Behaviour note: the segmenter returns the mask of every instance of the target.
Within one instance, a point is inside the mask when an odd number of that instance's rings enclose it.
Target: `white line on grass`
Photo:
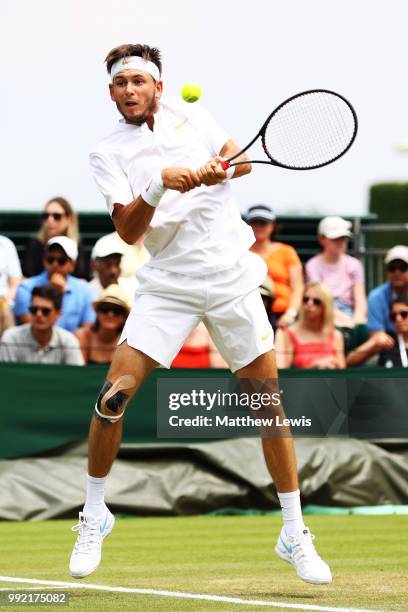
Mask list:
[[[149,589],[142,589],[122,587],[115,587],[86,583],[40,580],[34,579],[0,576],[0,582],[7,582],[25,584],[35,584],[54,587],[58,587],[95,590],[119,593],[128,593],[185,599],[202,600],[236,604],[241,605],[250,605],[264,607],[286,608],[300,610],[308,610],[326,612],[380,612],[378,611],[352,608],[334,607],[330,607],[306,604],[299,604],[245,599],[213,595],[178,592]]]

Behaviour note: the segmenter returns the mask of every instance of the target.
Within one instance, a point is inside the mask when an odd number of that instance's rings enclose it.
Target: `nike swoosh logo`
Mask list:
[[[269,333],[265,334],[267,335],[261,336],[261,340],[264,341],[270,336],[270,331]]]
[[[151,179],[148,184],[145,188],[145,192],[148,193],[146,192],[150,189],[151,183]]]
[[[179,129],[187,123],[188,119],[187,118],[179,124],[175,126],[175,129]]]
[[[100,526],[100,533],[102,536],[104,532],[107,524],[108,518],[108,514],[106,514],[105,520],[103,526]]]
[[[281,537],[280,539],[284,547],[288,553],[289,554],[291,555],[292,553],[292,548],[291,546],[287,546],[284,541],[283,541]]]

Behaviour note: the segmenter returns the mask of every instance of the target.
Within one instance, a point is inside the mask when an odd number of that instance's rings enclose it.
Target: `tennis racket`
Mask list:
[[[235,155],[221,163],[224,170],[232,166],[248,163],[246,160],[230,163],[252,146],[258,138],[261,138],[261,143],[268,160],[253,160],[249,163],[262,163],[294,170],[308,170],[322,167],[333,162],[338,159],[348,151],[355,139],[358,125],[356,113],[351,104],[342,96],[334,92],[323,89],[316,89],[300,93],[289,98],[279,105],[269,116],[258,133],[248,145]]]

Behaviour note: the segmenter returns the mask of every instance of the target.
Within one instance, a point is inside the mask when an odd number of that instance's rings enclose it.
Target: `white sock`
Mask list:
[[[299,489],[295,491],[286,493],[278,493],[279,500],[281,505],[285,531],[288,536],[293,536],[299,534],[305,528],[302,515],[300,499],[300,491]]]
[[[93,477],[88,474],[87,477],[87,490],[86,501],[84,507],[84,513],[95,518],[101,518],[105,513],[105,508],[106,508],[104,500],[106,477],[100,478]]]

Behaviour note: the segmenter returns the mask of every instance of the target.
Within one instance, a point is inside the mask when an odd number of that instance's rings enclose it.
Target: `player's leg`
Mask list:
[[[139,272],[139,292],[120,339],[125,341],[117,349],[106,381],[102,388],[95,406],[95,415],[92,420],[89,439],[89,473],[87,477],[87,498],[79,523],[74,529],[80,533],[71,558],[70,569],[72,576],[80,578],[90,574],[99,565],[103,538],[113,529],[114,518],[104,503],[104,491],[107,475],[117,453],[121,441],[124,412],[129,401],[150,372],[159,363],[168,368],[186,339],[201,318],[198,306],[194,300],[195,292],[190,279],[181,275],[173,275],[159,270],[155,271],[149,270],[144,282],[140,280],[144,276]]]
[[[83,511],[79,515],[79,523],[72,529],[79,532],[70,560],[70,572],[73,577],[80,578],[87,576],[97,568],[100,562],[103,539],[112,531],[115,521],[114,517],[105,504],[104,496],[107,477],[120,445],[122,434],[124,413],[127,405],[147,376],[156,367],[157,362],[147,355],[124,342],[116,349],[108,375],[95,405],[95,413],[92,418],[89,437],[89,463],[87,479],[87,495]]]
[[[298,482],[295,450],[293,440],[288,430],[285,435],[279,435],[262,438],[263,451],[267,467],[277,488],[280,493],[286,493],[298,490],[299,487]],[[269,351],[260,355],[249,364],[235,372],[238,379],[255,380],[263,380],[268,381],[273,392],[278,391],[277,381],[278,377],[276,365],[275,355],[273,351]]]
[[[272,392],[278,391],[277,371],[273,349],[273,331],[268,320],[259,291],[259,287],[265,275],[265,268],[254,257],[245,259],[245,269],[239,274],[235,268],[230,274],[224,272],[221,278],[216,274],[213,279],[211,297],[204,321],[220,353],[240,380],[246,391],[253,389],[257,392],[260,384],[269,386]],[[284,524],[276,549],[279,556],[294,565],[298,574],[303,580],[321,584],[331,582],[330,569],[318,556],[314,548],[310,532],[304,525],[302,517],[294,445],[289,429],[285,431],[279,427],[279,431],[264,431],[262,441],[266,464],[277,487],[279,499],[282,507]],[[269,411],[279,411],[283,416],[283,409],[280,405],[267,407]],[[238,268],[243,264],[239,261]]]
[[[123,421],[123,415],[127,405],[148,375],[158,364],[152,358],[138,350],[130,347],[126,341],[117,347],[106,381],[102,388],[97,401],[97,409],[104,417],[95,412],[92,419],[89,433],[88,474],[94,478],[102,478],[107,476],[118,451],[122,437]]]
[[[288,428],[283,434],[272,431],[264,432],[262,442],[266,465],[277,488],[279,499],[282,509],[284,523],[275,550],[280,558],[292,564],[296,570],[299,577],[305,581],[315,584],[327,584],[333,582],[329,566],[319,557],[313,544],[314,537],[304,524],[302,515],[296,465],[295,451],[292,437]],[[277,371],[274,351],[269,351],[260,355],[249,364],[236,371],[237,378],[247,381],[263,381],[271,387],[271,393],[279,390],[277,383]],[[283,410],[281,404],[277,409],[283,418]]]

